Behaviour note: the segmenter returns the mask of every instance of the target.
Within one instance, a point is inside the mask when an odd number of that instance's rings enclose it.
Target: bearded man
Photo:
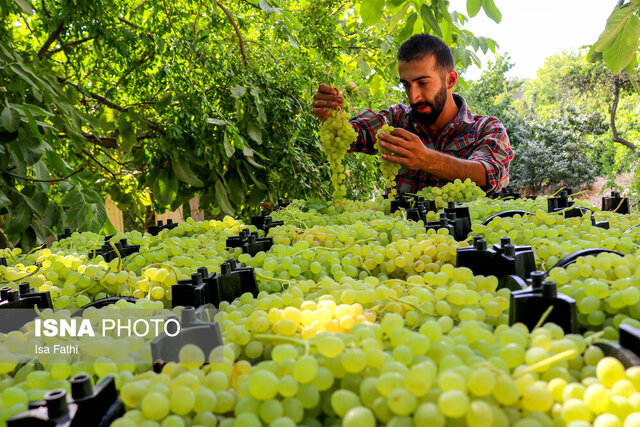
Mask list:
[[[396,155],[383,155],[384,159],[401,164],[401,168],[396,178],[396,188],[398,192],[414,193],[427,186],[441,186],[456,179],[471,179],[487,193],[498,192],[509,183],[509,164],[513,157],[509,139],[502,123],[495,117],[472,114],[465,100],[452,92],[458,79],[451,50],[441,39],[427,34],[416,34],[400,46],[397,57],[400,82],[404,86],[410,105],[398,104],[376,113],[368,108],[349,120],[359,137],[351,146],[350,152],[378,153],[374,147],[377,130],[387,123],[395,128],[393,132],[379,135],[379,144]],[[323,121],[328,118],[329,109],[343,108],[343,95],[338,89],[325,84],[320,84],[313,101],[313,113]]]

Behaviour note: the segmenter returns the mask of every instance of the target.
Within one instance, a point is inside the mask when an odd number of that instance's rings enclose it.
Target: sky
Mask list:
[[[483,10],[463,26],[478,36],[493,38],[498,44],[501,53],[508,53],[514,66],[507,75],[512,77],[535,78],[537,69],[543,66],[545,58],[564,51],[577,51],[581,46],[594,43],[604,29],[607,18],[617,4],[616,0],[494,0],[502,15],[501,23],[497,24],[486,16]],[[466,0],[450,0],[450,10],[456,10],[468,16],[466,9]],[[465,79],[470,80],[478,78],[482,71],[474,66],[465,72]],[[480,50],[479,54],[483,66],[494,57],[491,53],[485,57]]]

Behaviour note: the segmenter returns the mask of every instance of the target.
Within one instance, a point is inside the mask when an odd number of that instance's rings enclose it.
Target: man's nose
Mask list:
[[[409,92],[408,94],[409,100],[411,104],[416,104],[422,101],[422,97],[420,91],[411,88],[407,91]]]

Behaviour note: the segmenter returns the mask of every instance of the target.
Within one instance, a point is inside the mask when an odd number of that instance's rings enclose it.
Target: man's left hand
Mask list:
[[[430,150],[426,147],[418,136],[402,128],[397,128],[389,134],[379,134],[378,137],[380,146],[396,154],[395,155],[383,154],[382,158],[389,161],[401,164],[412,170],[426,170],[429,160],[433,155]]]

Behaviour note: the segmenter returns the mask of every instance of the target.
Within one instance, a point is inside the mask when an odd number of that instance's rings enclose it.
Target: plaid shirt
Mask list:
[[[505,129],[500,121],[495,117],[471,114],[466,102],[461,96],[454,94],[454,99],[459,109],[459,113],[442,131],[437,140],[433,141],[424,127],[412,119],[410,106],[399,104],[376,113],[369,109],[364,110],[349,121],[358,133],[358,138],[351,146],[349,152],[378,153],[374,147],[376,131],[387,121],[392,127],[400,127],[418,135],[426,147],[449,154],[456,157],[479,161],[485,165],[488,185],[484,189],[487,193],[499,191],[509,183],[509,164],[514,155]],[[396,178],[398,191],[414,193],[427,186],[442,186],[450,181],[439,178],[420,170],[410,170],[403,164]]]

